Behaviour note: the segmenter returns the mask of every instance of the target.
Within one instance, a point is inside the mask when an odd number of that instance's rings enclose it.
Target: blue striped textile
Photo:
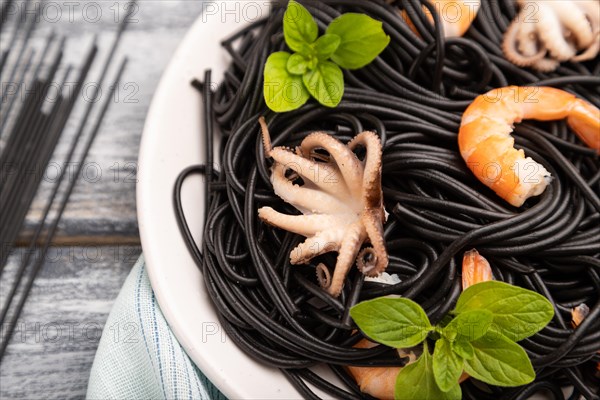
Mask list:
[[[202,374],[185,352],[170,329],[160,309],[151,287],[142,256],[137,262],[126,280],[107,320],[92,367],[87,394],[87,399],[197,399],[226,400],[225,396]]]

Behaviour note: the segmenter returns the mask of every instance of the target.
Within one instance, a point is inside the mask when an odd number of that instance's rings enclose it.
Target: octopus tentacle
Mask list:
[[[362,184],[366,194],[365,199],[365,207],[377,207],[381,205],[382,198],[381,179],[381,142],[379,138],[375,133],[366,131],[356,136],[347,146],[352,150],[360,145],[366,148],[366,154],[364,162],[364,174]]]
[[[532,67],[541,72],[549,72],[553,71],[558,67],[560,63],[557,60],[549,58],[543,58],[539,60],[538,60],[532,64]]]
[[[577,54],[573,59],[574,62],[583,61],[592,59],[597,56],[600,51],[600,2],[596,1],[581,1],[576,4],[584,13],[593,33],[593,37],[590,46],[581,53]]]
[[[532,24],[521,24],[517,21],[513,21],[510,25],[505,34],[502,45],[503,51],[509,61],[516,65],[523,67],[532,65],[546,55],[546,50],[543,48],[536,49],[536,51],[531,51],[536,47],[535,42],[529,40],[530,35],[535,35],[535,31]]]
[[[290,151],[280,148],[275,148],[269,154],[275,161],[294,171],[299,174],[302,178],[311,182],[320,189],[338,198],[347,198],[350,192],[344,181],[339,169],[332,164],[328,163],[316,162],[312,160],[304,158]]]
[[[324,215],[320,214],[304,215],[291,215],[278,212],[271,207],[266,206],[259,209],[259,218],[270,224],[291,232],[305,236],[312,236],[333,226],[337,226],[347,217],[343,214],[337,215]]]
[[[349,208],[344,202],[329,194],[315,188],[308,187],[308,185],[302,186],[294,184],[285,176],[286,168],[280,164],[276,164],[273,169],[271,180],[275,193],[285,201],[298,209],[304,213],[314,213],[318,212],[331,213],[338,213]]]
[[[551,56],[559,61],[565,61],[574,56],[576,52],[576,48],[564,38],[562,27],[558,15],[546,4],[537,3],[540,4],[538,12],[539,14],[539,26],[538,33],[541,39],[545,44]]]
[[[563,3],[561,3],[556,5],[558,11],[557,15],[564,29],[566,29],[570,35],[572,35],[576,48],[584,48],[590,45],[594,37],[591,25],[589,23],[584,12],[581,8],[569,6],[570,7],[565,7]]]
[[[343,287],[344,280],[355,260],[360,249],[360,245],[364,241],[366,236],[365,229],[359,224],[353,224],[346,233],[339,249],[339,253],[329,288],[327,289],[330,294],[335,297],[339,296]]]
[[[301,143],[300,148],[303,156],[308,157],[313,149],[321,148],[327,151],[338,166],[351,193],[360,193],[362,182],[363,168],[359,161],[350,150],[349,148],[331,136],[323,132],[315,132],[307,136]]]
[[[343,229],[331,229],[325,231],[319,232],[313,236],[311,236],[294,248],[290,254],[290,260],[292,264],[301,264],[306,262],[317,256],[328,252],[340,250],[340,243],[347,234],[345,234]]]
[[[272,149],[272,144],[267,124],[265,119],[262,115],[259,118],[259,123],[261,130],[261,136],[265,155],[271,154],[270,153]]]
[[[572,61],[577,62],[591,60],[597,56],[600,50],[600,31],[596,31],[594,38],[591,45],[583,52],[578,54],[571,59]]]
[[[363,214],[363,221],[368,238],[373,248],[373,252],[375,256],[375,260],[371,264],[364,267],[362,272],[366,275],[371,276],[376,276],[385,270],[389,262],[387,252],[385,248],[385,244],[382,225],[379,221],[381,220],[381,216],[371,212]]]

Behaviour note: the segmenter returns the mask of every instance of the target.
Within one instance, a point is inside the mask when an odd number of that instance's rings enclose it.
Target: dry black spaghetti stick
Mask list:
[[[11,147],[16,150],[20,149],[25,141],[24,133],[30,126],[26,125],[34,122],[32,118],[35,116],[35,112],[40,111],[43,103],[53,82],[54,76],[58,70],[64,54],[64,50],[65,38],[63,37],[55,49],[54,57],[51,59],[49,68],[45,78],[39,78],[40,72],[45,60],[44,58],[49,48],[45,48],[41,58],[35,68],[32,79],[32,90],[26,93],[26,97],[32,97],[33,101],[28,108],[25,108],[23,119],[17,124],[13,125],[6,147]],[[11,157],[15,157],[17,153],[12,152],[8,154],[5,150],[0,157],[3,161]]]
[[[29,40],[34,29],[40,13],[41,7],[35,7],[35,12],[27,23],[25,35],[19,48],[18,54],[7,80],[2,82],[13,82],[16,72],[21,61],[23,55],[27,47]],[[3,93],[1,98],[3,105],[6,98],[5,93]],[[13,43],[11,47],[15,44]]]
[[[116,45],[119,41],[129,22],[131,14],[135,9],[133,6],[127,7],[128,11],[127,15],[122,19],[118,27],[115,39],[110,51],[109,58],[112,58],[116,49]],[[43,65],[45,57],[55,37],[55,33],[53,29],[47,39],[43,53],[33,75],[33,79],[36,79]],[[97,87],[101,87],[101,82],[98,82],[98,84],[94,86],[94,94],[92,98],[96,95]],[[11,133],[9,140],[13,139],[13,136],[20,137],[20,135],[15,135]],[[86,114],[91,111],[91,106],[87,107]],[[2,136],[3,132],[2,126],[0,126],[0,137]],[[136,0],[134,0],[129,3],[130,6],[134,4]],[[87,119],[86,115],[83,119]],[[64,37],[62,41],[64,44]],[[38,90],[34,91],[38,93]],[[1,162],[0,165],[4,165]],[[5,121],[0,122],[4,123]],[[18,124],[15,124],[16,127]]]
[[[3,70],[4,65],[5,66],[10,55],[10,53],[17,39],[19,29],[22,22],[22,18],[17,17],[13,27],[11,38],[9,41],[9,45],[7,49],[3,51],[0,62],[0,74]],[[5,14],[1,17],[4,18]]]
[[[54,115],[43,115],[41,119],[41,123],[46,126],[50,125],[52,123],[51,119],[56,119],[57,114],[62,114],[61,110],[63,110],[64,102],[61,94],[56,101],[56,107],[59,111],[53,110],[55,111]],[[0,319],[0,323],[3,324],[5,318],[13,299],[14,292],[15,291],[11,290],[11,295],[7,298],[5,303],[1,312],[2,315]],[[35,188],[34,184],[30,181],[29,181],[24,190],[26,191],[30,191]],[[20,283],[20,276],[17,276],[12,284],[17,286],[17,288]],[[26,209],[24,213],[19,215],[19,218],[24,217],[27,211]],[[48,140],[50,140],[50,135],[47,135]],[[19,212],[23,212],[20,209]],[[18,228],[15,230],[18,232]],[[0,273],[2,272],[0,269]]]
[[[35,133],[32,129],[36,123],[36,119],[42,112],[42,106],[55,74],[58,69],[63,56],[64,37],[63,38],[53,59],[46,79],[39,79],[34,80],[34,90],[28,94],[32,101],[23,110],[22,117],[14,127],[6,147],[0,156],[0,165],[17,164],[18,160],[23,159],[23,149],[29,141],[31,134]],[[1,196],[6,196],[5,190],[0,190],[0,205],[3,200]],[[36,69],[41,68],[39,64]],[[5,185],[7,181],[2,181]],[[4,189],[8,186],[2,186]]]
[[[45,115],[42,111],[43,100],[62,58],[62,47],[63,41],[53,64],[47,80],[43,86],[43,96],[39,99],[35,99],[34,118],[24,124],[21,130],[23,138],[18,143],[25,141],[24,150],[17,144],[15,154],[9,154],[9,162],[19,167],[17,173],[8,177],[0,194],[0,215],[4,223],[0,228],[0,242],[9,248],[13,245],[24,217],[18,217],[25,214],[33,199],[33,194],[26,196],[29,192],[24,191],[31,187],[31,182],[24,178],[38,160],[35,156],[36,145],[44,141],[43,132],[43,124],[48,122],[39,117]],[[0,257],[0,273],[5,265],[8,254],[7,248],[3,248]],[[39,182],[41,175],[34,173],[33,181]]]
[[[123,33],[124,32],[129,21],[129,14],[121,21],[118,27],[117,32],[104,64],[97,83],[94,87],[94,91],[92,97],[95,97],[97,92],[97,88],[101,86],[106,76],[107,71],[114,56]],[[88,119],[95,103],[93,102],[89,102],[82,118],[75,136],[74,142],[67,157],[68,161],[72,158],[77,142],[81,136]],[[89,64],[95,56],[96,48],[93,52],[88,55],[88,59],[85,64],[89,68]],[[81,86],[85,78],[85,74],[82,79],[78,81],[78,86],[75,91],[77,94],[81,90]],[[59,178],[59,182],[62,181],[65,170],[63,169]],[[56,193],[51,195],[50,207]],[[135,8],[129,7],[130,12]],[[2,269],[0,265],[0,273]],[[45,220],[45,216],[42,218]]]
[[[34,251],[38,239],[44,226],[50,210],[64,178],[66,168],[63,168],[53,188],[52,193],[46,203],[41,219],[38,223],[28,249],[20,264],[19,268],[4,305],[0,311],[0,324],[4,321],[9,309],[24,272]],[[73,95],[68,99],[67,106],[55,129],[58,132],[62,132],[72,110],[81,91],[81,89],[97,52],[97,47],[94,40],[92,46],[80,70],[80,74],[77,80],[77,84]],[[73,139],[69,152],[65,160],[64,165],[70,164],[85,124],[88,118],[81,120],[81,127],[76,135]],[[104,65],[107,66],[113,57],[109,57]]]
[[[77,100],[77,96],[81,94],[81,89],[98,50],[94,39],[92,45],[80,69],[80,73],[74,91],[74,95],[69,98],[67,104],[67,109],[63,111],[66,115],[66,118],[69,116]],[[85,117],[81,120],[80,127],[75,136],[67,157],[65,163],[66,166],[70,161],[74,152],[75,148],[87,119],[88,114],[86,113]],[[58,180],[59,184],[55,186],[55,191],[58,190],[58,187],[64,176],[66,169],[62,169]],[[66,123],[66,119],[59,119],[59,129],[63,129]],[[51,204],[56,193],[54,192],[51,196],[50,204]],[[97,85],[100,86],[103,79],[102,77]],[[91,101],[88,105],[92,105]],[[45,218],[43,216],[42,222]]]
[[[129,21],[130,14],[134,9],[133,7],[129,7],[129,12],[121,22],[118,27],[117,34],[108,56],[108,62],[112,59],[116,50],[116,48]],[[15,217],[11,218],[15,223],[6,228],[9,232],[8,236],[9,240],[6,241],[11,247],[22,224],[22,218]],[[90,114],[93,103],[89,103],[77,136],[80,136],[86,121]],[[0,261],[0,275],[4,265],[8,256],[8,249],[3,247]],[[104,67],[101,76],[101,82],[104,78],[109,64],[107,63]],[[0,233],[0,237],[4,237],[5,235]],[[129,3],[133,4],[134,2]]]
[[[16,147],[16,143],[18,136],[15,131],[19,130],[24,125],[26,121],[33,117],[35,112],[38,112],[35,108],[35,97],[32,90],[32,92],[26,93],[24,98],[22,107],[18,112],[15,118],[14,135],[11,133],[0,154],[0,165],[2,169],[2,173],[0,176],[0,193],[7,176],[7,169],[10,165],[8,163],[9,159],[15,155]],[[42,82],[35,81],[32,86],[37,87],[41,86]]]
[[[45,130],[53,116],[44,113],[40,110],[35,112],[32,124],[28,124],[32,133],[26,136],[31,139],[25,143],[25,147],[21,149],[17,159],[12,163],[17,169],[15,174],[10,175],[5,183],[3,192],[0,193],[2,208],[0,215],[5,223],[0,228],[0,237],[4,245],[12,246],[15,240],[22,221],[18,216],[25,213],[31,202],[33,194],[30,199],[28,194],[32,184],[40,181],[41,175],[35,169],[38,162],[38,152],[40,148],[48,139],[48,135],[45,134]],[[3,253],[0,266],[0,272],[1,272],[6,255]],[[54,104],[53,110],[57,109],[58,104]]]
[[[20,123],[15,126],[7,144],[7,148],[11,148],[13,151],[4,151],[0,157],[0,163],[18,163],[19,160],[25,159],[22,150],[29,144],[30,136],[36,132],[31,130],[35,127],[36,122],[36,117],[41,115],[44,102],[48,94],[63,57],[63,52],[65,39],[63,38],[59,45],[53,58],[48,72],[46,78],[36,80],[34,84],[34,90],[29,94],[32,98],[32,102],[27,108]],[[5,191],[2,191],[2,195],[6,196]]]
[[[97,92],[97,88],[101,86],[105,78],[109,65],[113,58],[123,33],[129,21],[129,14],[133,11],[134,7],[129,7],[130,12],[121,22],[118,27],[117,33],[110,50],[97,83],[94,87],[94,91],[91,97],[94,98]],[[91,113],[94,103],[95,102],[89,102],[82,118],[75,137],[80,137],[87,121]],[[78,85],[83,83],[81,80]],[[77,93],[80,89],[76,89]],[[92,57],[91,54],[87,57]],[[129,3],[133,4],[134,2]]]
[[[62,215],[67,205],[71,194],[78,180],[74,179],[69,182],[69,185],[61,200],[57,214],[49,230],[40,255],[36,260],[28,277],[20,299],[15,311],[12,315],[5,332],[4,339],[0,345],[0,362],[5,354],[6,348],[15,328],[17,320],[22,310],[32,286],[35,278],[42,267],[45,256]],[[111,85],[99,114],[88,137],[81,155],[77,163],[78,167],[74,176],[79,176],[88,153],[96,137],[108,108],[112,102],[112,98],[117,87],[120,81],[128,59],[124,58],[121,62],[116,76]]]
[[[13,0],[6,0],[2,6],[2,7],[0,11],[0,31],[1,31],[7,18],[7,14],[13,3]]]
[[[43,65],[49,50],[56,36],[56,35],[53,29],[50,34],[47,38],[41,54],[37,62],[37,64],[32,74],[29,84],[35,87],[40,71]],[[5,131],[13,132],[18,125],[15,120],[15,122],[11,128],[9,121],[11,119],[9,114],[7,114],[7,118],[0,121],[0,137],[1,139]],[[26,93],[25,98],[35,95],[34,94]],[[8,140],[15,139],[12,134],[11,135]]]
[[[35,52],[31,48],[28,52],[28,56],[25,57],[26,61],[24,66],[21,70],[16,80],[16,92],[12,95],[8,101],[8,105],[5,105],[2,109],[0,115],[0,133],[5,125],[7,120],[9,119],[10,113],[14,105],[16,100],[19,96],[20,89],[24,83],[26,75],[31,65]]]
[[[32,130],[23,130],[24,126],[30,124],[43,116],[36,103],[36,99],[32,92],[26,95],[23,107],[16,118],[15,133],[9,139],[8,143],[0,157],[1,174],[0,175],[0,199],[6,196],[4,192],[7,182],[11,175],[21,173],[14,160],[20,152],[24,150],[24,146],[18,144],[28,140],[25,136],[32,134]],[[35,82],[36,87],[41,87],[44,82]],[[0,216],[4,215],[5,210],[0,208]],[[0,225],[0,238],[2,232],[4,227]],[[19,140],[16,140],[18,136]]]
[[[41,169],[47,165],[55,148],[61,133],[62,129],[57,132],[54,128],[57,120],[61,120],[61,117],[64,113],[64,98],[61,94],[52,106],[51,111],[47,114],[42,113],[42,118],[38,120],[35,129],[36,132],[40,132],[39,140],[35,140],[35,145],[27,155],[32,160],[22,167],[24,174],[18,182],[18,186],[15,191],[18,195],[9,205],[5,212],[9,215],[5,220],[7,222],[3,237],[8,241],[2,242],[7,247],[2,250],[7,251],[2,256],[7,258],[9,248],[13,245],[20,230],[41,181],[42,177]],[[65,72],[64,79],[66,80],[71,68],[70,66]],[[3,270],[3,265],[0,269],[0,277]],[[26,174],[32,171],[33,175]]]
[[[3,70],[6,63],[7,56],[6,58],[7,49],[0,55],[0,77],[1,75]]]

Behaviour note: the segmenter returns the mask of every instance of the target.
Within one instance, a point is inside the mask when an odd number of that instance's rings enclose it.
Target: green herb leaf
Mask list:
[[[474,349],[474,358],[464,361],[465,371],[473,377],[487,383],[498,386],[519,386],[532,382],[535,378],[535,373],[528,357],[523,348],[497,332],[491,332],[471,343]]]
[[[397,377],[395,387],[395,400],[421,400],[425,399],[448,400],[460,400],[463,396],[458,382],[446,392],[443,392],[438,386],[435,379],[433,370],[432,359],[426,344],[424,346],[423,353],[416,362],[408,365],[401,369]]]
[[[460,339],[451,342],[452,350],[463,358],[471,360],[474,356],[474,349],[472,345],[465,339]]]
[[[302,78],[305,86],[310,94],[321,104],[328,107],[334,107],[338,105],[343,95],[344,89],[344,83],[343,74],[340,68],[335,64],[329,61],[322,61],[313,69],[305,73]]]
[[[473,310],[485,309],[493,312],[493,324],[500,330],[503,335],[512,340],[519,341],[536,333],[548,324],[554,315],[554,310],[551,303],[543,296],[535,292],[498,281],[489,281],[476,284],[466,289],[459,297],[455,311],[461,313]]]
[[[368,337],[378,342],[394,348],[412,347],[422,342],[432,328],[427,316],[422,308],[412,300],[403,298],[388,298],[382,297],[359,303],[350,309],[350,314],[357,325]]]
[[[297,53],[293,53],[289,58],[287,62],[286,67],[289,73],[293,75],[302,75],[307,72],[308,66],[308,62],[305,57]]]
[[[315,52],[319,60],[325,60],[331,57],[333,53],[337,50],[341,41],[340,37],[334,34],[325,34],[317,39],[314,45]]]
[[[339,46],[330,59],[343,68],[348,69],[356,69],[361,68],[373,61],[385,48],[390,41],[390,37],[383,32],[382,23],[364,14],[350,13],[346,13],[333,20],[326,30],[326,34],[334,34],[339,36],[341,40]]]
[[[464,363],[462,357],[454,352],[451,347],[451,343],[443,338],[435,342],[435,347],[433,355],[433,371],[436,383],[443,392],[447,392],[457,385],[463,370]]]
[[[311,53],[312,49],[310,45],[317,39],[318,33],[318,28],[317,24],[307,9],[296,1],[290,0],[283,18],[283,28],[285,41],[290,48],[295,51],[307,56]]]
[[[480,310],[473,310],[462,313],[457,316],[443,329],[442,333],[448,340],[453,341],[458,338],[470,341],[477,339],[486,334],[490,327],[493,319],[493,313],[485,309]]]
[[[306,102],[310,96],[302,81],[302,77],[298,75],[291,75],[287,69],[287,64],[291,55],[286,52],[275,52],[270,55],[267,60],[264,69],[264,82],[263,93],[266,104],[272,110],[278,112],[283,112],[293,110],[298,108]]]

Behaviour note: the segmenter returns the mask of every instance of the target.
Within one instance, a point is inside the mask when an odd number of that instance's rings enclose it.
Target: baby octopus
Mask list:
[[[259,121],[261,125],[265,155],[275,160],[271,170],[271,180],[275,194],[300,211],[304,215],[290,215],[281,213],[270,207],[261,207],[258,211],[259,218],[269,224],[308,238],[290,252],[291,264],[303,264],[317,256],[332,251],[339,252],[332,277],[327,266],[321,263],[317,266],[317,277],[322,287],[335,297],[339,296],[350,268],[355,262],[360,271],[367,276],[377,276],[388,266],[388,257],[383,236],[383,224],[386,218],[381,183],[381,163],[382,149],[380,140],[375,133],[366,131],[359,134],[346,145],[325,132],[315,132],[308,135],[296,149],[281,147],[272,147],[266,121],[261,117]],[[366,157],[361,161],[354,151],[364,147]],[[360,248],[368,241],[372,247]],[[296,184],[298,177],[303,181],[302,185]]]
[[[503,51],[508,60],[521,67],[530,67],[545,73],[557,68],[560,62],[567,61],[579,62],[592,59],[597,56],[600,48],[600,0],[518,0],[520,11],[518,15],[506,31],[503,42]]]

